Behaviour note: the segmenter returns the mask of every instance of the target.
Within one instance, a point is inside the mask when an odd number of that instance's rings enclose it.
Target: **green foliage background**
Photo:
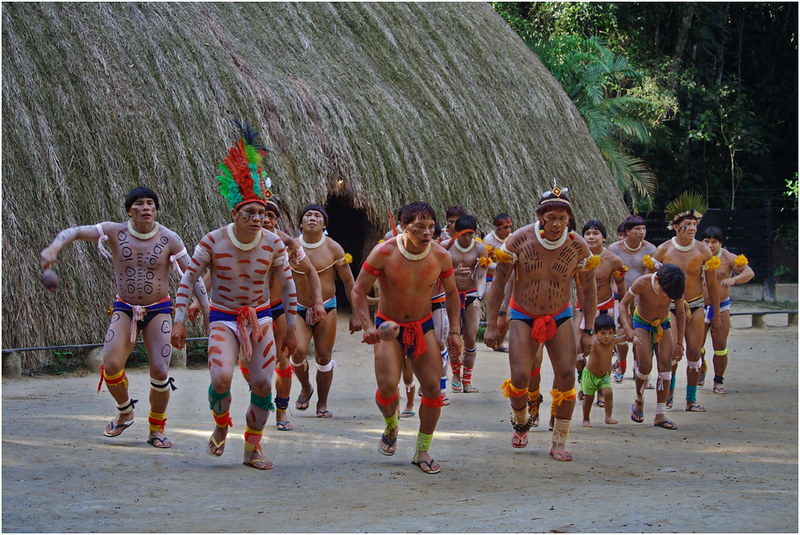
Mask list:
[[[712,208],[740,208],[762,206],[769,200],[777,214],[796,207],[797,199],[783,196],[784,184],[797,172],[797,65],[797,3],[585,3],[541,2],[533,3],[493,3],[494,8],[533,50],[563,46],[564,39],[600,39],[614,55],[625,58],[633,72],[607,91],[606,98],[629,96],[648,100],[656,114],[640,117],[648,127],[649,141],[623,144],[629,155],[640,159],[658,181],[650,202],[641,202],[635,207],[645,212],[662,210],[677,192],[692,188],[704,195]],[[571,84],[555,73],[568,92]],[[797,236],[796,220],[793,228],[783,232]]]

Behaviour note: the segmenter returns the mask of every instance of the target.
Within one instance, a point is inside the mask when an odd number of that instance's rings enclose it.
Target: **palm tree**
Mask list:
[[[601,39],[594,37],[586,39],[572,34],[558,37],[542,43],[529,41],[528,45],[557,79],[575,104],[585,121],[592,137],[605,160],[621,191],[632,195],[635,202],[647,202],[655,192],[657,180],[643,160],[631,154],[631,147],[635,145],[647,145],[652,143],[651,131],[654,114],[658,114],[662,105],[635,95],[631,85],[642,78],[641,74],[633,68],[625,57],[615,54],[608,49]]]

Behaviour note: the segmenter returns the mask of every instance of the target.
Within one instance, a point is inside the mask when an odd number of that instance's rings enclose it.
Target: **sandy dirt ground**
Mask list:
[[[106,390],[96,394],[97,376],[87,374],[2,381],[2,531],[7,532],[777,532],[798,532],[798,327],[745,328],[750,317],[736,318],[729,343],[732,357],[726,377],[728,396],[712,396],[709,383],[699,391],[699,401],[710,409],[704,414],[685,413],[680,402],[668,413],[680,429],[672,432],[652,426],[655,391],[647,391],[645,424],[634,424],[629,417],[634,388],[630,368],[624,382],[614,387],[616,426],[603,425],[599,407],[592,410],[594,428],[581,428],[577,406],[570,439],[574,462],[560,464],[548,456],[550,434],[546,426],[533,429],[527,449],[512,450],[508,403],[498,389],[508,374],[507,355],[479,346],[474,382],[482,391],[476,394],[450,394],[451,405],[444,408],[430,453],[443,464],[440,475],[426,475],[410,463],[418,419],[402,419],[397,455],[382,457],[376,450],[383,423],[375,405],[372,349],[348,334],[343,313],[334,358],[338,362],[330,403],[335,419],[316,419],[313,411],[292,410],[293,432],[276,432],[272,415],[265,437],[265,453],[275,464],[273,471],[259,472],[241,464],[244,407],[248,398],[246,383],[237,376],[233,388],[233,427],[223,457],[214,459],[203,451],[213,424],[207,405],[208,372],[204,369],[173,369],[178,390],[172,394],[167,431],[176,446],[164,452],[147,445],[148,375],[144,368],[129,370],[133,398],[141,399],[135,425],[113,440],[101,434],[114,409]],[[547,362],[543,367],[543,386],[550,385],[553,374]],[[677,393],[684,397],[685,367],[681,365]],[[546,394],[542,414],[548,414],[550,401]],[[785,315],[768,319],[786,325]],[[300,387],[294,383],[292,406]]]

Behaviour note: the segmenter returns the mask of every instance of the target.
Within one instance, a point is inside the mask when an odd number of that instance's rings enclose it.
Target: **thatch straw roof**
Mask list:
[[[461,204],[485,225],[500,211],[510,212],[519,223],[531,221],[534,199],[556,179],[571,189],[580,221],[597,216],[613,227],[626,214],[621,198],[577,111],[557,83],[524,44],[486,4],[308,3],[142,3],[4,3],[2,7],[3,74],[3,347],[94,342],[103,338],[104,312],[113,298],[111,269],[90,243],[78,243],[63,251],[56,266],[63,283],[55,294],[45,294],[39,282],[38,253],[62,227],[126,218],[121,199],[136,184],[153,187],[162,198],[161,222],[182,234],[190,251],[203,233],[230,219],[215,184],[216,167],[234,137],[231,118],[252,123],[272,150],[267,165],[289,219],[307,202],[335,205],[339,218],[360,227],[361,250],[349,243],[358,258],[388,227],[386,213],[413,199],[428,200],[442,215],[446,205]]]

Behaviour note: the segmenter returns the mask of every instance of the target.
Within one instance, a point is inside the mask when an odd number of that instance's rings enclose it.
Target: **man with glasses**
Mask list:
[[[172,350],[170,343],[172,305],[169,294],[169,269],[171,264],[180,271],[187,268],[187,255],[183,242],[177,234],[155,221],[160,206],[157,194],[147,187],[136,187],[125,198],[125,209],[130,219],[125,223],[108,222],[69,228],[60,232],[52,243],[41,252],[41,266],[47,270],[54,264],[59,250],[76,240],[97,241],[102,254],[111,260],[115,275],[117,296],[104,342],[101,381],[105,380],[109,392],[117,403],[118,415],[105,427],[104,436],[115,438],[134,423],[134,405],[138,400],[130,400],[125,369],[127,359],[137,342],[137,331],[142,333],[150,367],[150,432],[147,442],[157,448],[171,448],[172,442],[165,436],[166,412],[171,390],[175,389],[172,378],[168,376]],[[206,321],[208,315],[205,288],[199,281],[193,290],[203,308]],[[101,246],[105,240],[109,243],[110,252]]]
[[[438,473],[442,467],[429,454],[430,443],[440,415],[443,399],[439,381],[442,364],[431,314],[431,296],[437,281],[441,280],[446,294],[446,306],[450,327],[447,339],[451,350],[457,354],[461,351],[459,301],[450,254],[433,240],[436,222],[434,211],[426,202],[416,201],[406,206],[402,213],[403,233],[375,246],[364,263],[353,288],[353,318],[351,322],[351,332],[364,331],[363,342],[374,344],[375,372],[378,387],[375,394],[377,404],[386,424],[378,448],[381,454],[390,456],[395,454],[399,425],[398,413],[399,401],[398,387],[405,359],[410,360],[422,392],[419,414],[420,424],[412,463],[428,474]],[[367,296],[377,279],[381,280],[381,290],[375,324],[371,320],[368,305]],[[378,334],[384,324],[388,327],[400,327],[396,338],[382,339]]]
[[[266,201],[273,194],[266,188],[271,184],[260,164],[267,150],[254,144],[257,134],[245,127],[242,138],[229,150],[228,156],[221,165],[220,190],[231,209],[232,223],[206,234],[200,241],[181,281],[177,300],[172,342],[179,349],[185,345],[186,333],[184,323],[191,294],[190,289],[206,268],[210,270],[211,289],[210,326],[208,345],[208,360],[211,383],[208,393],[210,407],[216,426],[207,443],[206,453],[218,457],[223,454],[229,429],[233,424],[230,413],[232,376],[241,351],[241,362],[247,367],[251,391],[245,419],[243,464],[259,470],[269,470],[274,465],[264,457],[261,440],[270,411],[274,409],[272,398],[272,378],[278,350],[294,351],[295,345],[296,296],[285,247],[278,235],[261,227],[266,216]],[[270,304],[269,273],[273,267],[279,280],[287,324],[281,348],[276,348]]]

